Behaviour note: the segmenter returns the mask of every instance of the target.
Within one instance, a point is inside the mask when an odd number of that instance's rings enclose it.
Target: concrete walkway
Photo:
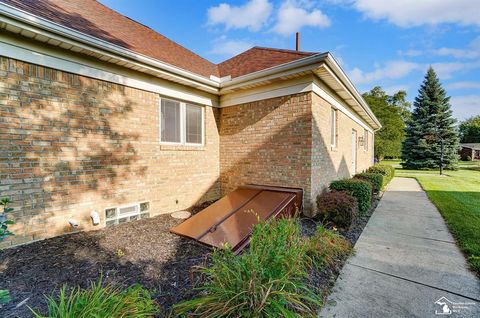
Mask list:
[[[456,245],[441,216],[419,185],[416,180],[407,178],[395,178],[390,184],[377,208],[355,246],[356,255],[351,257],[343,269],[320,317],[356,318],[361,317],[375,318],[380,317],[440,317],[435,313],[451,310],[449,317],[480,317],[480,283],[474,274],[469,271],[464,257]],[[447,304],[448,308],[441,304],[436,304],[437,301]]]

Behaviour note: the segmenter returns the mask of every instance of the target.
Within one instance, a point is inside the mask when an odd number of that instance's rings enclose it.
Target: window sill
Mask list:
[[[204,145],[194,146],[196,145],[191,145],[177,144],[179,145],[171,144],[160,144],[160,150],[173,151],[204,151],[206,150],[206,146]]]

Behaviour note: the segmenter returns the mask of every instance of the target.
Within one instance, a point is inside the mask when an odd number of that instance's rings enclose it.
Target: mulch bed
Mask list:
[[[156,217],[119,225],[95,231],[77,233],[36,242],[26,245],[0,251],[0,289],[10,290],[13,301],[0,308],[0,317],[19,317],[24,318],[32,316],[27,306],[46,312],[45,295],[50,295],[55,292],[64,284],[86,288],[102,274],[104,282],[127,286],[138,283],[150,290],[162,309],[163,314],[168,312],[175,303],[195,297],[197,293],[193,288],[201,283],[203,277],[195,270],[195,266],[209,266],[211,249],[192,241],[170,233],[168,229],[182,222],[167,215],[161,215]],[[330,291],[346,259],[341,259],[321,272],[314,272],[311,276],[312,283],[321,291]],[[348,231],[339,232],[354,245],[369,219],[374,206],[369,213],[358,219]],[[302,230],[304,235],[308,236],[314,233],[317,223],[310,219],[302,219]],[[204,206],[195,208],[190,212],[195,213],[208,205],[207,202]]]

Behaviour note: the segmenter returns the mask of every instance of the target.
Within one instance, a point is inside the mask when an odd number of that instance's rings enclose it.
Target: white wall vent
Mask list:
[[[114,207],[105,209],[106,226],[112,226],[117,224],[124,223],[149,217],[150,215],[149,210],[150,206],[149,202],[141,202],[143,203],[138,203],[126,205],[118,207]]]

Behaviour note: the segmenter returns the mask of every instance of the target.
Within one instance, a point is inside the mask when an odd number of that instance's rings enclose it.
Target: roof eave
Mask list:
[[[354,100],[359,111],[363,111],[367,116],[369,123],[375,131],[381,128],[382,126],[371,110],[369,106],[330,53],[328,52],[310,56],[280,65],[241,76],[220,83],[220,95],[224,95],[240,89],[256,87],[270,83],[275,80],[289,78],[295,75],[300,75],[313,72],[319,75],[319,70],[325,70],[334,81],[339,84],[340,88]]]
[[[338,76],[341,82],[347,87],[348,91],[352,94],[355,99],[374,122],[377,126],[374,130],[378,130],[382,128],[381,124],[372,111],[367,103],[343,70],[331,53],[327,53],[326,64],[332,69],[336,76]]]
[[[94,56],[102,55],[106,59],[113,59],[120,61],[116,64],[132,64],[132,69],[147,68],[164,72],[196,83],[185,83],[190,86],[199,86],[205,90],[212,92],[216,92],[219,86],[219,82],[203,76],[166,63],[122,47],[94,37],[39,17],[4,3],[0,3],[0,21],[25,30],[25,32],[30,33],[40,34],[44,37],[49,37],[53,40],[67,43],[72,46],[84,50],[91,51]],[[202,84],[200,85],[192,85],[190,84]]]

